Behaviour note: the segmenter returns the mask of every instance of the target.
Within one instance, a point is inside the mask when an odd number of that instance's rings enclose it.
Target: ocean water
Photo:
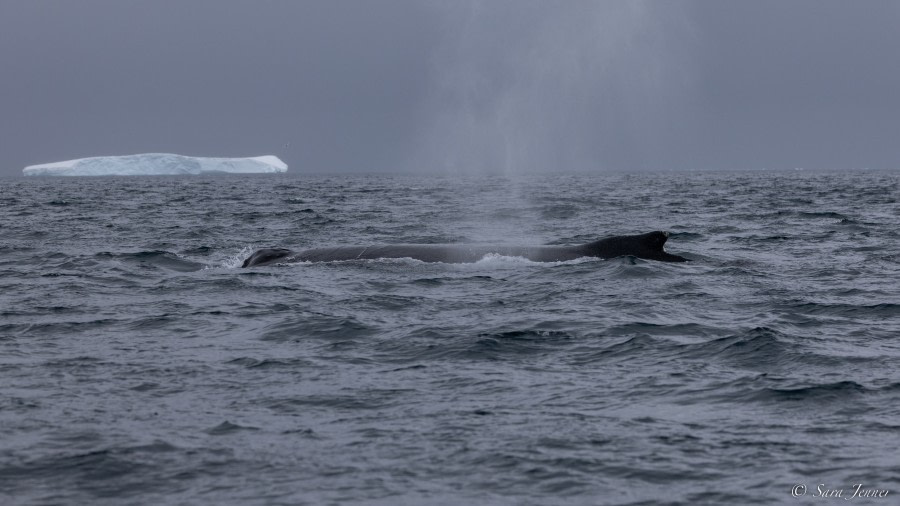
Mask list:
[[[0,185],[0,504],[238,504],[242,505],[405,504],[547,505],[552,504],[812,504],[851,501],[897,505],[900,484],[900,172],[859,171],[839,173],[799,171],[573,175],[520,177],[315,176],[301,175],[87,178],[6,178]],[[667,250],[693,260],[680,265],[626,258],[545,263],[495,256],[465,265],[431,264],[405,259],[238,268],[254,248],[399,243],[578,244],[608,235],[653,231],[671,231]]]

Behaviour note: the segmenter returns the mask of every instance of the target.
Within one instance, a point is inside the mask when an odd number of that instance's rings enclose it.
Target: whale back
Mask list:
[[[291,255],[292,251],[284,248],[265,248],[255,252],[242,263],[242,268],[273,263],[290,255]]]
[[[620,256],[633,256],[638,258],[668,262],[685,262],[689,259],[665,252],[664,246],[668,238],[668,232],[655,231],[644,234],[628,236],[617,236],[601,239],[583,246],[587,255],[605,258],[612,258]]]
[[[423,261],[453,263],[474,262],[491,253],[507,256],[517,256],[540,262],[554,262],[571,260],[582,257],[612,258],[622,256],[632,256],[644,259],[668,262],[686,262],[686,258],[665,252],[664,247],[669,233],[657,231],[639,235],[610,237],[580,246],[543,246],[529,247],[433,244],[419,245],[346,246],[314,248],[296,252],[282,248],[259,249],[244,261],[242,267],[248,267],[287,262],[311,262],[378,259],[383,258],[412,258]]]

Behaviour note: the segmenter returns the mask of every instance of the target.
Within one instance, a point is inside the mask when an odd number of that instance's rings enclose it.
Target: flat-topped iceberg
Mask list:
[[[27,176],[99,176],[122,175],[169,175],[215,173],[266,173],[285,172],[288,166],[277,157],[272,155],[243,158],[224,158],[192,157],[173,154],[157,153],[149,153],[135,155],[94,157],[30,166],[23,168],[23,174]]]

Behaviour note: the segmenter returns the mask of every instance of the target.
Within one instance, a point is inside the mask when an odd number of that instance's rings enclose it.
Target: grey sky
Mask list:
[[[0,0],[0,175],[17,175],[25,165],[97,155],[166,152],[205,156],[279,155],[295,171],[516,172],[625,169],[808,168],[900,168],[900,4],[892,1],[851,2],[835,0],[672,1],[384,0],[231,1]]]

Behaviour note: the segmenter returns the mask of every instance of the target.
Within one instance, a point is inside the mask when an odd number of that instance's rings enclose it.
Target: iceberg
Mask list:
[[[28,166],[23,169],[23,174],[27,176],[99,176],[122,175],[176,175],[187,174],[192,175],[208,173],[267,173],[286,172],[288,166],[277,157],[272,155],[242,158],[225,158],[193,157],[162,153],[148,153],[134,155],[94,157]]]

